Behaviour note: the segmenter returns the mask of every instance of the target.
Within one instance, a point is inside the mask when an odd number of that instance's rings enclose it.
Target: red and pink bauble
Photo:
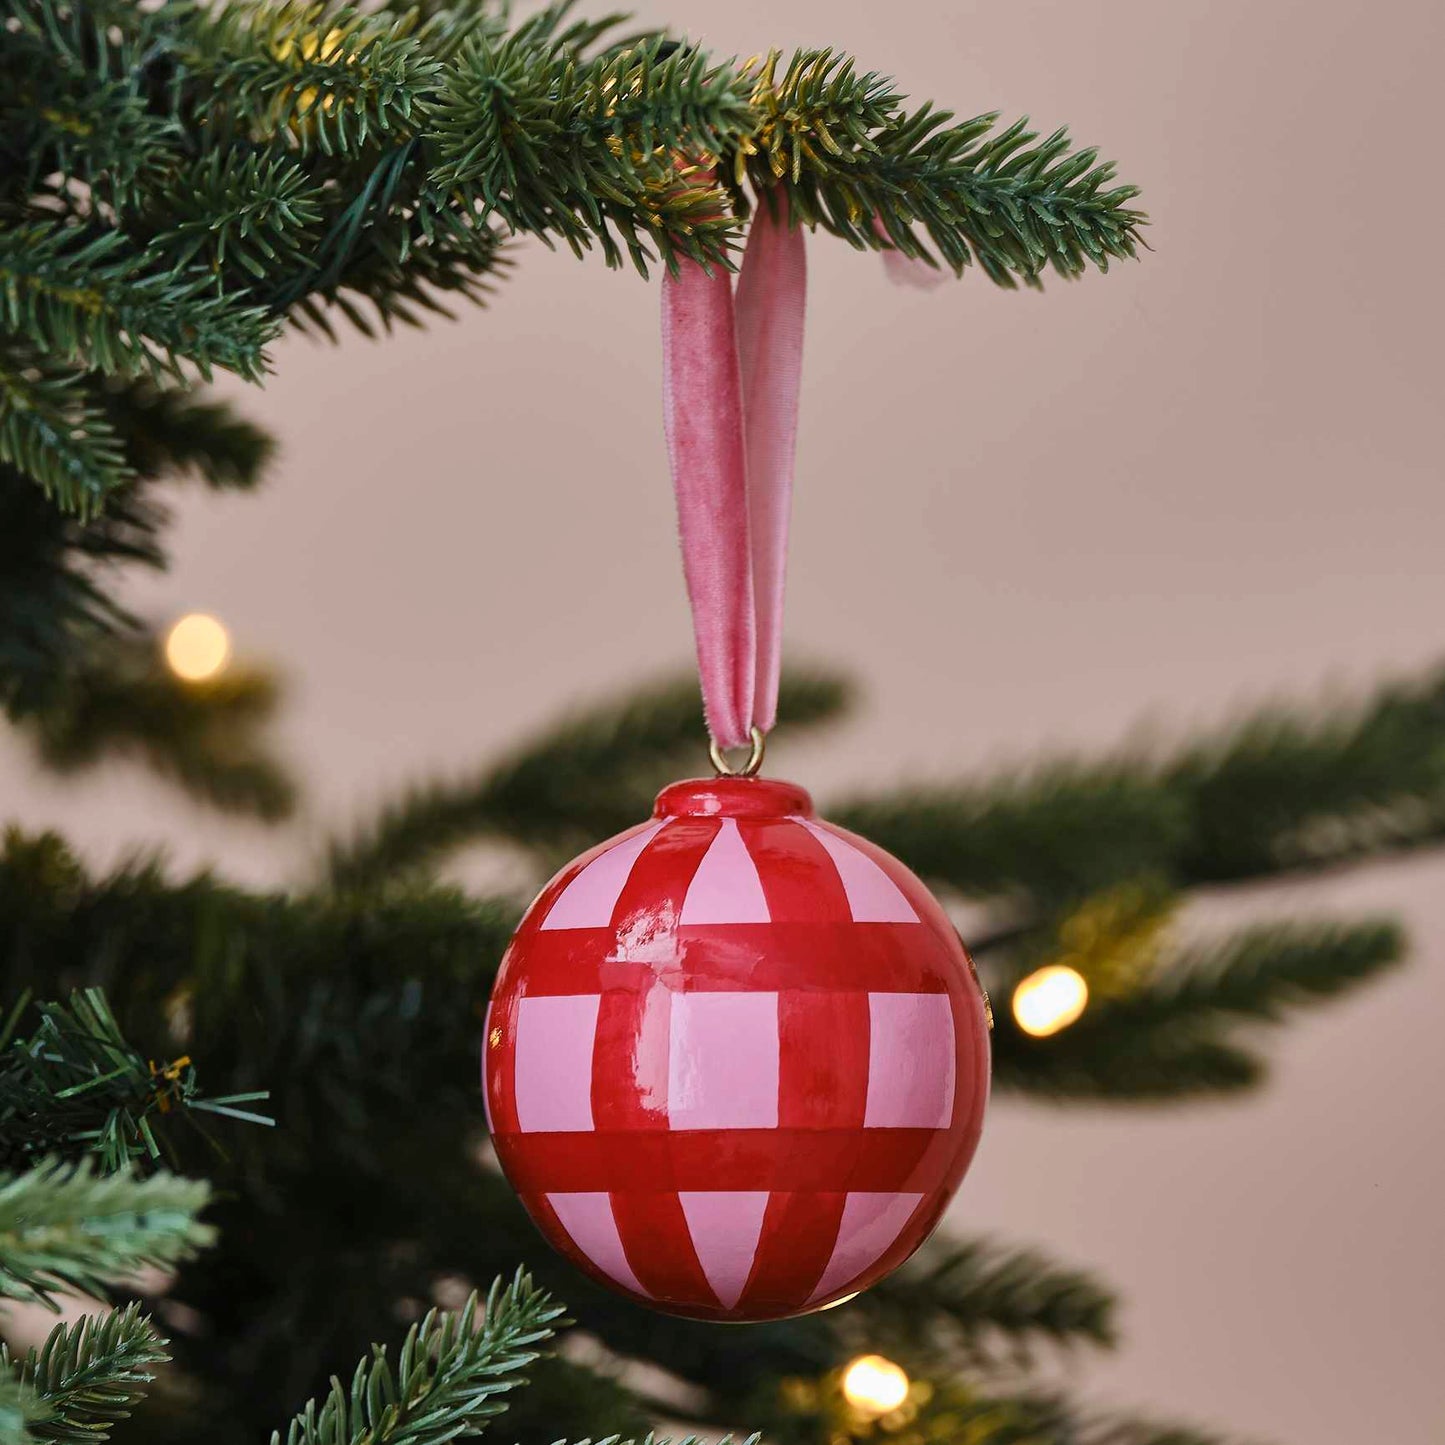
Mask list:
[[[954,927],[924,886],[891,855],[815,817],[807,792],[783,782],[727,777],[672,785],[660,795],[653,819],[580,857],[549,883],[524,918],[504,958],[489,1011],[483,1072],[488,1117],[500,1164],[545,1237],[584,1272],[634,1300],[670,1313],[718,1321],[772,1320],[823,1308],[869,1286],[907,1259],[932,1231],[961,1181],[979,1139],[989,1083],[987,1004]]]

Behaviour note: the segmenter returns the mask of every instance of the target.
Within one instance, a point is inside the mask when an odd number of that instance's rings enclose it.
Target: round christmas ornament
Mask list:
[[[484,1097],[498,1160],[544,1236],[584,1272],[636,1301],[685,1317],[736,1322],[782,1318],[829,1306],[867,1287],[907,1259],[931,1232],[960,1183],[979,1139],[989,1084],[988,1005],[957,932],[925,887],[894,857],[817,817],[803,788],[755,776],[776,713],[783,589],[803,329],[804,241],[782,206],[757,205],[735,297],[728,272],[685,263],[663,281],[665,420],[715,780],[678,782],[659,795],[652,820],[598,847],[559,872],[527,912],[506,953],[489,1009],[484,1056]],[[735,773],[722,750],[751,744],[749,761]]]
[[[791,784],[751,777],[675,783],[659,796],[653,819],[587,853],[559,873],[528,911],[505,956],[488,1018],[485,1085],[492,1136],[503,1169],[549,1242],[590,1276],[652,1307],[697,1318],[736,1321],[774,1319],[825,1307],[867,1287],[910,1256],[937,1224],[976,1149],[988,1092],[989,1052],[985,1001],[954,928],[928,891],[897,859],[815,816],[808,793]]]

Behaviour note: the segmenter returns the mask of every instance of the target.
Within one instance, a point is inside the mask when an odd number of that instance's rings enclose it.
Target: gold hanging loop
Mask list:
[[[710,740],[709,755],[717,775],[721,777],[752,777],[758,773],[762,765],[765,752],[765,735],[755,724],[751,729],[751,749],[745,762],[740,767],[733,767],[715,739]]]

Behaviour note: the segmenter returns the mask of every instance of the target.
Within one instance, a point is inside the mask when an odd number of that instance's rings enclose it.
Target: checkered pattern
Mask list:
[[[487,1109],[500,1161],[545,1235],[584,1270],[659,1308],[709,1319],[774,1318],[819,1307],[864,1287],[908,1257],[931,1230],[962,1177],[977,1141],[987,1092],[987,1037],[982,998],[954,930],[924,888],[895,859],[810,816],[805,796],[781,783],[696,784],[708,811],[687,791],[661,817],[584,856],[552,881],[530,910],[508,952],[489,1013],[485,1073]]]

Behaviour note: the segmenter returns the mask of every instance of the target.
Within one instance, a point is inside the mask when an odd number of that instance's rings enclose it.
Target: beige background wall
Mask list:
[[[1046,746],[1107,744],[1145,716],[1166,732],[1220,716],[1244,700],[1362,682],[1445,655],[1438,408],[1441,208],[1436,105],[1441,11],[1428,3],[937,3],[843,6],[816,0],[673,0],[644,7],[725,52],[827,42],[961,110],[1025,111],[1117,156],[1155,218],[1146,260],[1039,297],[999,294],[977,277],[927,296],[890,288],[876,260],[816,242],[788,640],[792,655],[845,663],[867,682],[866,710],[846,733],[777,761],[816,790],[977,770]],[[311,783],[306,819],[280,834],[217,822],[123,768],[70,788],[38,777],[12,742],[0,743],[3,814],[64,828],[102,860],[135,843],[165,844],[180,865],[212,860],[246,881],[290,881],[326,826],[355,816],[394,785],[436,767],[462,767],[578,698],[686,660],[688,639],[659,427],[656,295],[636,279],[534,248],[489,312],[378,346],[351,339],[339,352],[288,340],[267,391],[245,400],[284,439],[284,455],[264,498],[184,501],[172,575],[136,587],[136,602],[160,616],[207,607],[229,621],[241,649],[276,660],[291,680],[282,736]],[[1295,1445],[1418,1445],[1445,1439],[1440,1021],[1445,1000],[1445,859],[1424,858],[1279,896],[1222,902],[1207,913],[1302,906],[1402,910],[1418,939],[1410,970],[1284,1036],[1273,1086],[1249,1105],[1157,1114],[1051,1112],[1000,1104],[956,1221],[1037,1243],[1104,1271],[1125,1293],[1127,1349],[1071,1368],[1092,1395],[1143,1402]]]

